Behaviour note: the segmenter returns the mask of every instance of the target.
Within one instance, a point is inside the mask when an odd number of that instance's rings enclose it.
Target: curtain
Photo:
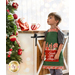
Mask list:
[[[57,12],[57,14],[59,14],[61,16],[62,20],[60,24],[59,25],[60,29],[65,30],[69,30],[69,1],[67,0],[16,0],[13,2],[17,2],[19,5],[19,6],[16,12],[18,16],[18,18],[23,18],[21,17],[26,18],[24,19],[28,22],[30,31],[31,29],[31,24],[33,23],[37,23],[35,24],[39,23],[41,25],[39,29],[37,29],[41,31],[42,30],[46,30],[50,28],[50,24],[49,26],[47,23],[48,14],[52,12]]]

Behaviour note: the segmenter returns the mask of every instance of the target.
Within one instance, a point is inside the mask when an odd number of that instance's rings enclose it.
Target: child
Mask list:
[[[49,26],[50,24],[51,26],[51,28],[46,31],[45,34],[45,39],[44,40],[42,52],[41,59],[44,60],[43,67],[41,68],[48,69],[49,69],[51,74],[52,75],[63,75],[62,70],[63,68],[64,70],[63,56],[62,49],[64,42],[64,36],[63,31],[62,33],[58,27],[57,27],[61,20],[61,17],[54,12],[52,14],[51,12],[48,16],[47,22]],[[54,55],[52,55],[53,52]]]

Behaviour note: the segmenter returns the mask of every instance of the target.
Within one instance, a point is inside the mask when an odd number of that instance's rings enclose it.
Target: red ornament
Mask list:
[[[13,14],[14,19],[17,19],[18,18],[17,14]]]
[[[8,50],[12,51],[14,49],[11,48]]]
[[[22,49],[18,49],[18,53],[20,51],[22,51]]]
[[[10,15],[9,9],[7,9],[7,11]]]
[[[8,4],[8,0],[6,0],[6,6]]]
[[[15,40],[19,46],[20,48],[20,44],[16,38],[16,36],[14,35],[12,35],[9,37],[10,41],[14,42]]]
[[[12,40],[12,42],[16,41],[16,36],[15,35],[11,35],[9,38],[11,42]]]
[[[18,35],[18,31],[16,31],[16,36]],[[15,36],[15,33],[13,33],[14,34]]]
[[[18,49],[18,55],[21,55],[22,53],[22,49]]]
[[[13,2],[12,6],[16,9],[18,8],[18,4],[14,2]]]
[[[19,50],[18,55],[21,55],[22,53],[22,51],[20,51]]]
[[[10,57],[10,55],[7,56]]]

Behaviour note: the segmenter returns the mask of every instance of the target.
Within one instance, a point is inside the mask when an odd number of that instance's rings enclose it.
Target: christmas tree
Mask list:
[[[23,50],[21,49],[20,44],[17,39],[18,35],[18,28],[16,24],[16,20],[18,17],[16,13],[15,15],[15,10],[16,12],[19,5],[16,3],[12,1],[14,0],[6,0],[6,64],[9,64],[9,62],[14,61],[18,61],[20,64],[22,61],[21,55]],[[13,3],[12,4],[12,2],[13,2]]]

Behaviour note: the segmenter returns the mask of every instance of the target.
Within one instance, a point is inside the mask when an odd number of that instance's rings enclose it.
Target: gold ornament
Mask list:
[[[20,66],[18,62],[16,61],[11,61],[8,66],[9,70],[12,72],[17,72],[19,70]]]

